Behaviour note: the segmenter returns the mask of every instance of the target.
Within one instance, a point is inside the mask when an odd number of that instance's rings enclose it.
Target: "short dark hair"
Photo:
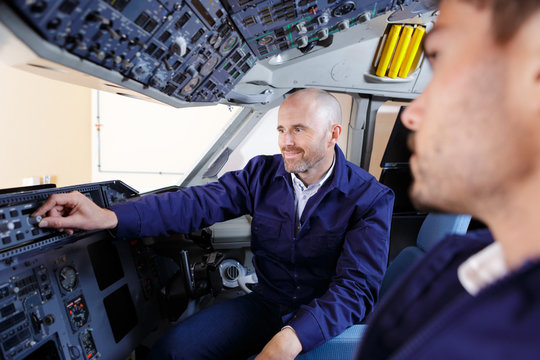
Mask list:
[[[482,8],[489,8],[492,12],[492,23],[495,39],[499,43],[505,43],[512,39],[526,20],[537,11],[540,10],[540,0],[459,0],[461,1],[468,2]],[[434,0],[439,3],[447,0]]]

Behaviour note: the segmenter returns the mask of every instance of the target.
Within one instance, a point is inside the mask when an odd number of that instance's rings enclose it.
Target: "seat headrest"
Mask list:
[[[465,234],[471,220],[471,215],[451,214],[441,214],[429,213],[423,223],[418,234],[417,242],[417,246],[426,252],[447,235],[452,234]]]

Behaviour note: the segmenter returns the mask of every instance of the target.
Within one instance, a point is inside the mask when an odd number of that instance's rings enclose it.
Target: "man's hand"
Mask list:
[[[47,216],[43,218],[39,224],[39,227],[48,228],[46,227],[55,228],[66,232],[73,235],[74,229],[93,230],[112,229],[116,227],[118,220],[115,213],[110,210],[101,208],[84,195],[78,192],[74,191],[67,194],[54,194],[31,216]]]
[[[261,352],[254,360],[294,360],[297,355],[301,352],[302,348],[301,343],[293,329],[289,328],[285,328],[277,333],[266,345]]]

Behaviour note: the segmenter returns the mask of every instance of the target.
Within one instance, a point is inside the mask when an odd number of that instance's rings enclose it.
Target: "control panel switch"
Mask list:
[[[0,226],[0,230],[1,232],[5,232],[16,229],[14,224],[10,222],[5,222],[7,223],[1,223]]]
[[[295,40],[298,47],[298,48],[302,48],[307,46],[308,44],[308,38],[307,36],[303,36]]]

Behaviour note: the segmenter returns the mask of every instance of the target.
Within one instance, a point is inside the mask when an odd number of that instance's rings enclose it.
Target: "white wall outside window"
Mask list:
[[[139,100],[104,92],[93,91],[92,100],[93,118],[92,143],[92,182],[119,179],[141,192],[148,191],[172,185],[178,185],[212,145],[242,108],[233,108],[223,105],[177,109],[169,106]]]

